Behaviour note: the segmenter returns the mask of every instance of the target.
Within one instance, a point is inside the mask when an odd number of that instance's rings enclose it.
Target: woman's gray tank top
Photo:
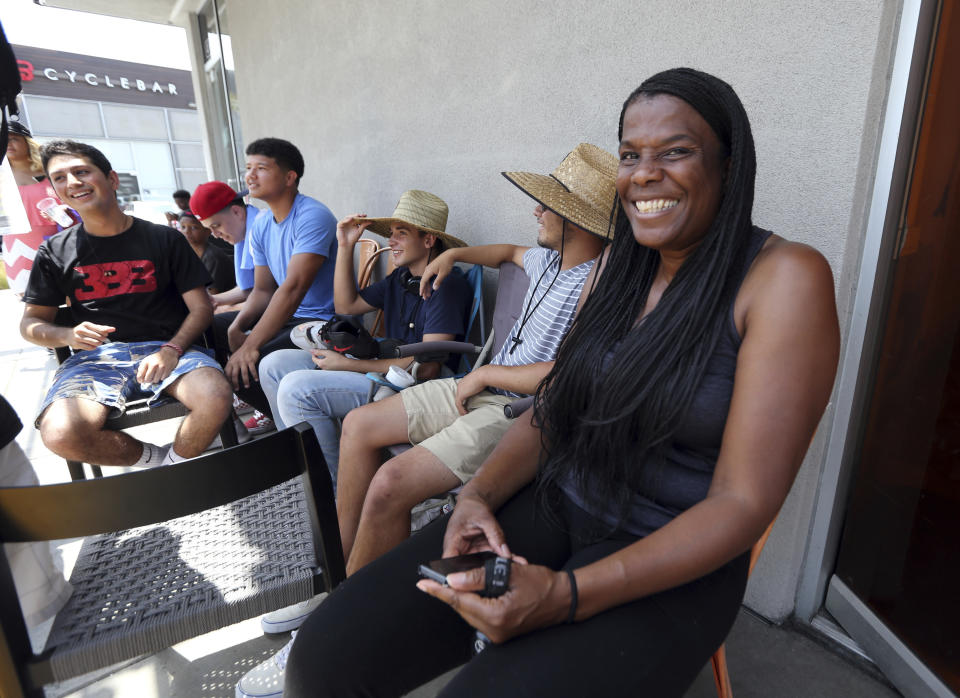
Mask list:
[[[717,461],[732,396],[737,359],[741,338],[736,327],[734,315],[734,300],[726,311],[728,321],[707,364],[704,375],[696,391],[689,409],[665,453],[665,461],[658,467],[657,478],[658,482],[656,499],[634,492],[627,517],[617,525],[618,517],[612,510],[598,511],[596,506],[588,502],[569,480],[561,488],[574,503],[621,532],[642,537],[658,529],[681,513],[706,497]],[[751,265],[771,233],[755,227],[752,232],[738,289]]]

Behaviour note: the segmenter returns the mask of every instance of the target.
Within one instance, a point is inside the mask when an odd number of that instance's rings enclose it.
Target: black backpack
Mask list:
[[[320,338],[331,349],[343,354],[348,354],[358,359],[369,359],[378,358],[379,350],[378,344],[358,319],[352,316],[336,314],[320,329]]]

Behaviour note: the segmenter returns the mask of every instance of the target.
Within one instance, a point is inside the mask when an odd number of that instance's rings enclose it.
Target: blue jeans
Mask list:
[[[336,478],[339,459],[340,420],[351,410],[367,403],[372,383],[362,372],[321,370],[314,365],[309,351],[297,349],[284,349],[273,352],[262,359],[259,366],[260,383],[269,402],[279,429],[305,421],[313,428],[334,482]]]

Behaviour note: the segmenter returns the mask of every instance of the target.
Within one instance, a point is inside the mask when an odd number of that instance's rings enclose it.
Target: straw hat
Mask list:
[[[390,226],[399,222],[414,226],[421,231],[434,234],[441,238],[447,248],[468,246],[465,242],[444,232],[448,216],[448,207],[442,199],[431,193],[419,190],[408,190],[401,195],[392,217],[380,218],[366,218],[372,224],[366,229],[387,238],[391,236]]]
[[[612,237],[611,215],[616,195],[615,183],[618,166],[617,158],[603,149],[589,143],[581,143],[565,157],[551,175],[543,175],[526,172],[502,172],[503,176],[545,207],[575,225],[605,239]]]

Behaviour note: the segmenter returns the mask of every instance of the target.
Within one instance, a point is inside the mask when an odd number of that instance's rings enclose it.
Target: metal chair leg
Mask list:
[[[66,461],[70,476],[72,481],[78,481],[85,480],[86,478],[82,462],[76,461],[68,460]]]
[[[231,409],[219,432],[222,448],[228,448],[238,445],[238,439],[236,429],[234,422],[234,411]]]

